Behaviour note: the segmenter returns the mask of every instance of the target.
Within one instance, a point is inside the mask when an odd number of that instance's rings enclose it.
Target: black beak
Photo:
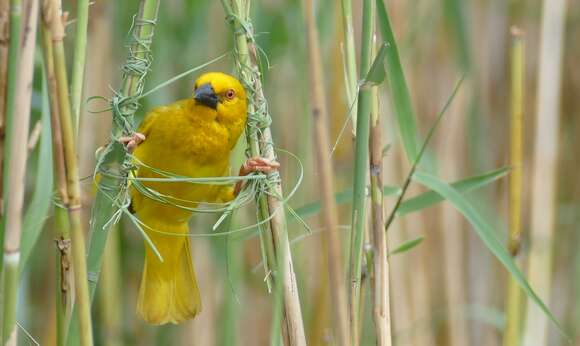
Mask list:
[[[218,97],[215,92],[212,86],[208,83],[209,84],[204,84],[198,87],[194,92],[194,98],[197,103],[201,104],[213,109],[217,109]]]

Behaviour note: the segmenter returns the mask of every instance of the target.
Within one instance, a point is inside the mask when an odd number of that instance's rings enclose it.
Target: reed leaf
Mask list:
[[[39,145],[37,163],[37,172],[34,187],[34,191],[24,216],[23,227],[23,237],[21,243],[21,249],[20,272],[22,272],[40,235],[46,220],[52,200],[53,192],[52,136],[50,117],[50,113],[48,103],[48,95],[45,84],[43,84],[42,103],[42,113],[41,117],[42,129]]]
[[[419,245],[423,242],[424,238],[425,237],[422,236],[406,241],[396,247],[391,251],[389,251],[388,255],[390,256],[407,252]]]
[[[505,268],[518,283],[526,294],[554,324],[562,335],[566,335],[565,331],[551,311],[535,292],[517,266],[507,250],[496,237],[494,229],[468,200],[455,189],[453,187],[434,176],[423,172],[416,172],[413,176],[413,180],[437,192],[453,205],[470,223],[476,233],[494,256],[502,263]]]
[[[506,176],[510,172],[510,167],[505,167],[494,170],[470,177],[451,183],[451,186],[462,193],[470,192],[484,187]],[[444,200],[444,198],[435,191],[428,191],[403,201],[397,211],[397,216],[401,216],[428,208]],[[293,209],[298,217],[307,218],[315,215],[319,213],[321,209],[321,205],[320,201],[315,201]],[[334,193],[335,202],[340,205],[352,202],[353,193],[351,189]],[[390,186],[383,186],[383,196],[398,196],[401,192],[400,187]]]
[[[455,189],[462,194],[482,188],[506,176],[510,171],[510,167],[505,167],[494,170],[478,175],[466,178],[450,184]],[[398,217],[427,208],[445,200],[443,196],[432,190],[411,198],[401,203],[401,204],[396,213]]]
[[[387,68],[387,78],[395,113],[400,135],[408,160],[413,163],[419,152],[418,138],[416,122],[410,95],[403,69],[400,59],[396,41],[391,26],[386,6],[382,0],[376,0],[379,27],[382,38],[387,45],[385,61]]]

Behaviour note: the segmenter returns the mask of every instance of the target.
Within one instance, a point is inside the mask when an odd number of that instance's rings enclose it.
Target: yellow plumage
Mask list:
[[[215,177],[229,175],[229,155],[243,130],[247,116],[247,105],[244,89],[236,79],[223,73],[206,73],[195,82],[194,97],[153,109],[145,118],[139,130],[147,139],[135,149],[134,155],[146,165],[167,172],[188,177]],[[194,317],[201,309],[201,301],[191,258],[188,234],[188,222],[192,215],[190,211],[151,199],[132,189],[132,206],[139,220],[145,224],[144,228],[165,261],[161,263],[147,243],[145,261],[137,308],[138,314],[147,322],[153,324],[178,323]],[[173,199],[176,204],[194,207],[200,202],[230,201],[233,197],[232,186],[199,184],[184,182],[147,182],[143,185]],[[139,177],[161,177],[149,169],[141,166],[135,174]]]

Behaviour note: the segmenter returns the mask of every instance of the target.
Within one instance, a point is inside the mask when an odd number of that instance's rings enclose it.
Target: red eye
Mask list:
[[[225,95],[227,99],[233,99],[233,98],[235,95],[235,91],[232,89],[230,89],[226,91]]]

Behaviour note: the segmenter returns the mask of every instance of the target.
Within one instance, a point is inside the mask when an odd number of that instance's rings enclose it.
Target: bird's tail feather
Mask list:
[[[143,320],[150,324],[159,325],[169,323],[176,324],[195,317],[201,311],[201,301],[193,267],[189,241],[187,237],[152,234],[151,238],[165,261],[161,262],[147,244],[145,261],[137,306],[137,312]]]

